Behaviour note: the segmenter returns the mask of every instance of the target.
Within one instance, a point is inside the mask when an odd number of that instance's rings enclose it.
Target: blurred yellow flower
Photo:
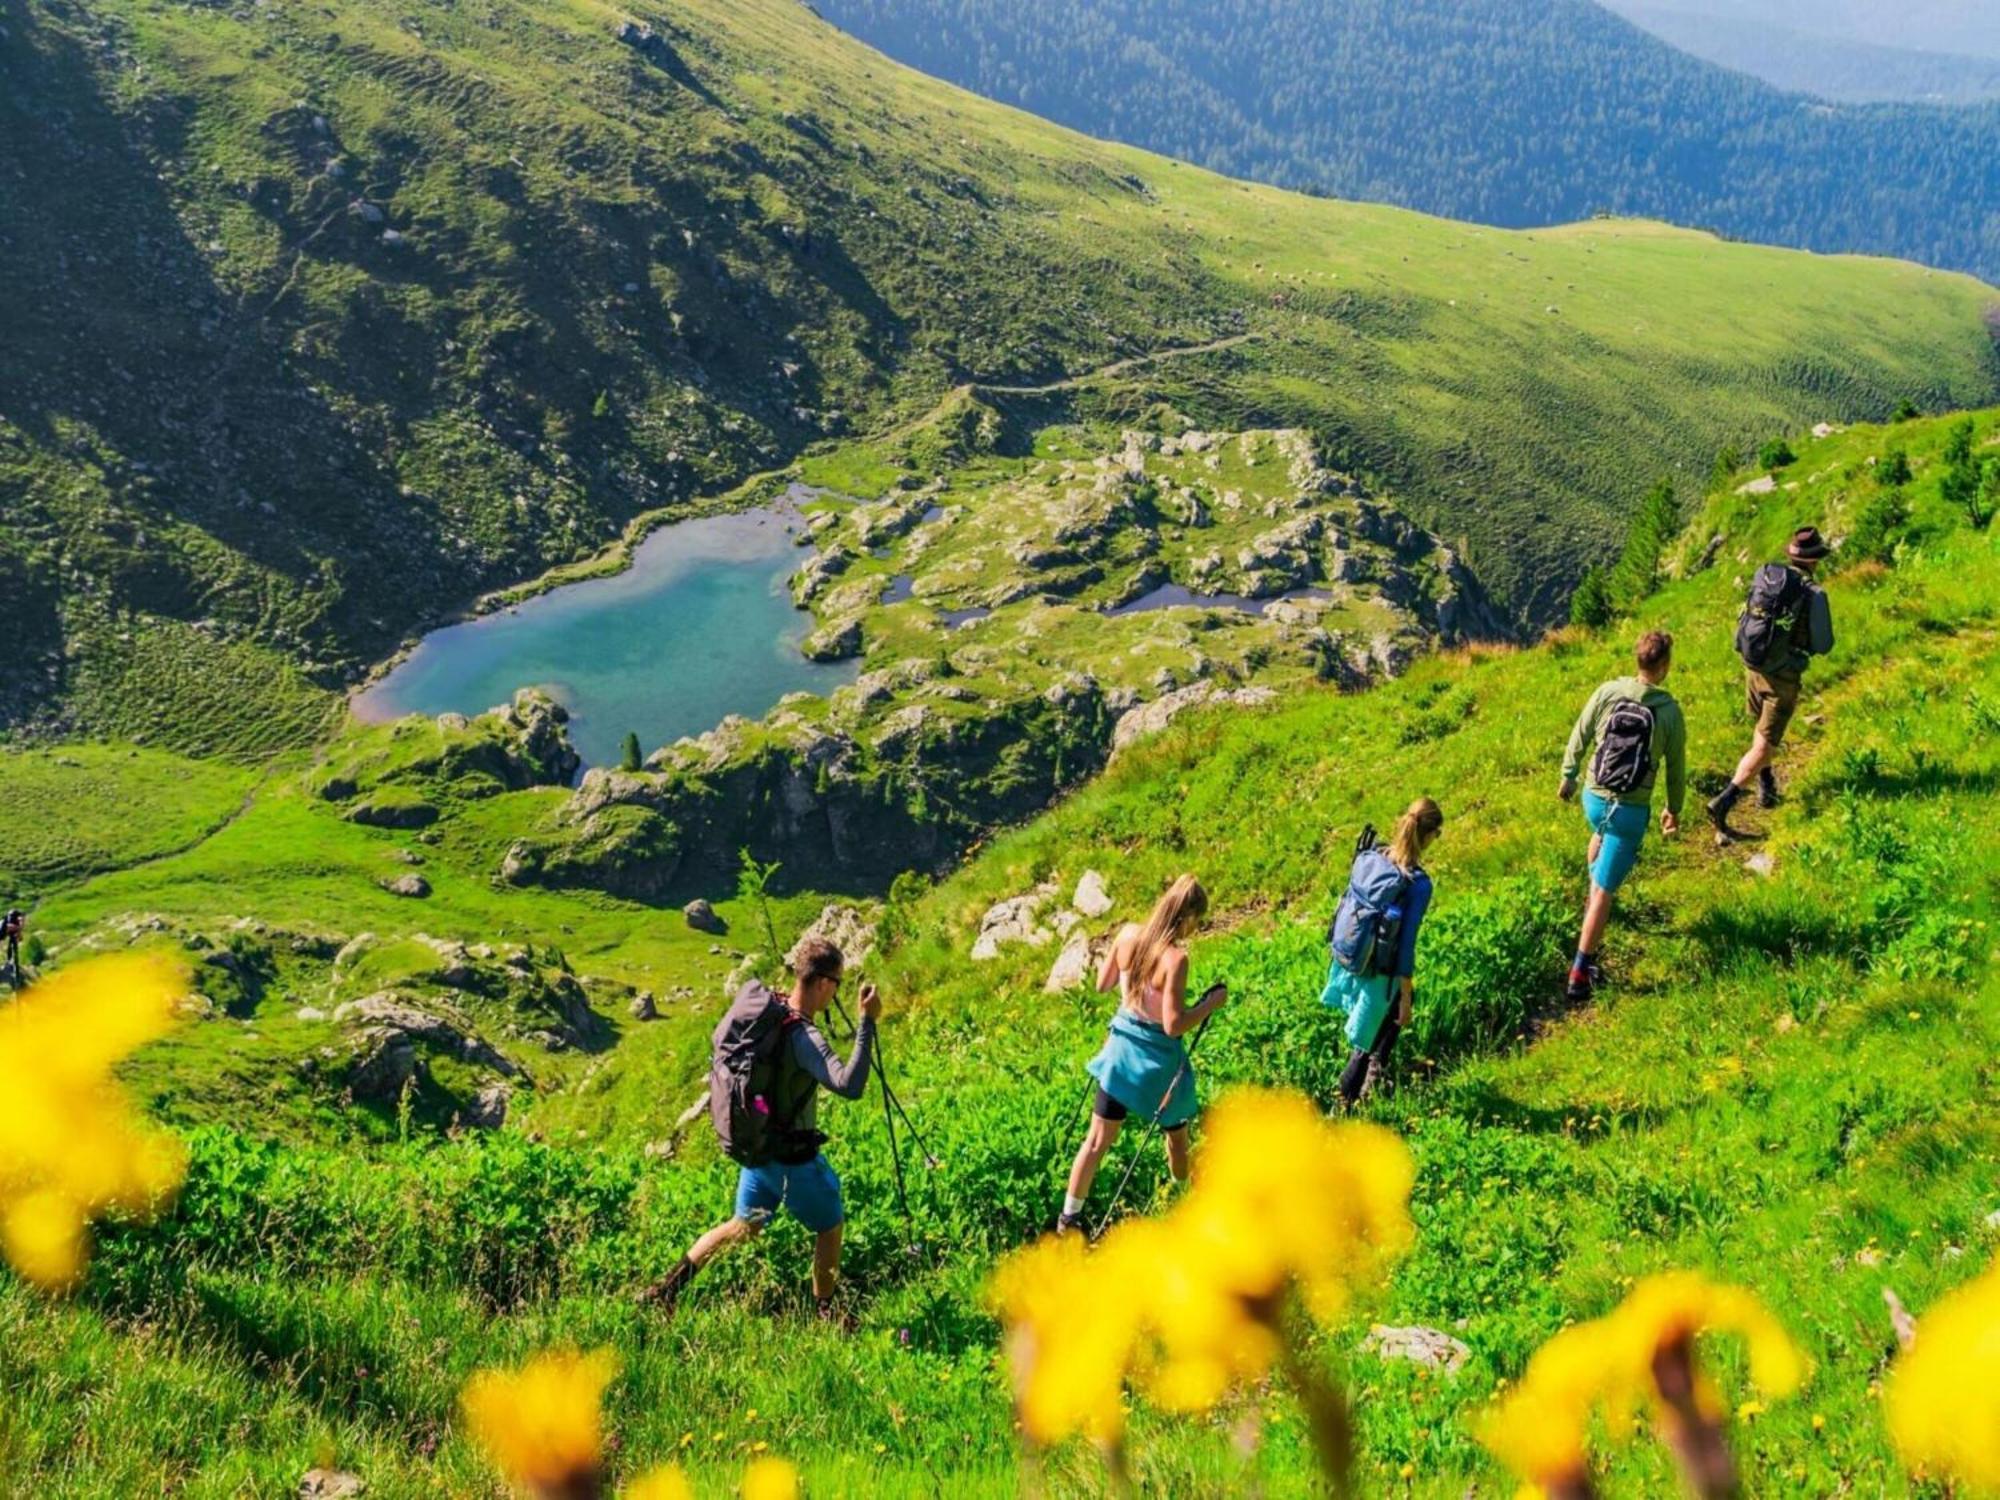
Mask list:
[[[1080,1236],[1048,1238],[1006,1259],[997,1270],[990,1295],[1007,1326],[1007,1350],[1014,1374],[1016,1403],[1023,1428],[1032,1441],[1048,1445],[1081,1431],[1102,1442],[1117,1439],[1124,1427],[1122,1387],[1141,1327],[1143,1285],[1124,1273],[1145,1252],[1140,1236],[1110,1235],[1094,1254],[1087,1251]]]
[[[582,1476],[597,1474],[601,1464],[601,1403],[603,1392],[617,1372],[617,1362],[608,1350],[583,1354],[571,1351],[548,1351],[514,1371],[488,1370],[473,1374],[461,1394],[461,1405],[473,1435],[510,1481],[532,1489],[550,1491],[576,1484]]]
[[[1904,1463],[1938,1478],[1949,1477],[1962,1485],[2000,1491],[2000,1260],[1981,1277],[1940,1300],[1917,1324],[1914,1346],[1896,1361],[1886,1391],[1887,1421]]]
[[[140,1046],[165,1034],[175,1022],[175,1004],[186,992],[185,969],[162,955],[117,955],[77,965],[40,982],[0,1012],[0,1201],[0,1247],[21,1275],[50,1290],[65,1288],[80,1275],[87,1257],[87,1222],[105,1209],[150,1212],[182,1181],[185,1155],[174,1136],[149,1128],[111,1074],[114,1067]]]
[[[692,1490],[681,1468],[673,1463],[653,1469],[632,1482],[621,1491],[621,1500],[692,1500]]]
[[[1225,1096],[1209,1114],[1189,1191],[1163,1219],[1128,1219],[1088,1252],[1077,1237],[1046,1240],[1004,1262],[993,1283],[993,1300],[1006,1324],[1022,1428],[1035,1442],[1050,1443],[1080,1431],[1107,1442],[1123,1433],[1125,1382],[1134,1379],[1159,1406],[1180,1411],[1206,1410],[1231,1389],[1266,1376],[1283,1349],[1279,1315],[1293,1289],[1322,1323],[1340,1315],[1354,1283],[1377,1273],[1384,1258],[1405,1248],[1413,1236],[1406,1203],[1415,1172],[1408,1151],[1392,1133],[1366,1125],[1329,1125],[1302,1095],[1241,1088]]]
[[[749,1465],[744,1474],[741,1487],[742,1500],[797,1500],[801,1492],[797,1471],[789,1462],[774,1458],[761,1458]]]
[[[1779,1398],[1795,1391],[1808,1371],[1804,1360],[1778,1323],[1748,1291],[1712,1283],[1694,1273],[1672,1272],[1643,1279],[1619,1307],[1605,1317],[1562,1330],[1537,1351],[1518,1385],[1488,1413],[1479,1433],[1481,1441],[1521,1477],[1535,1485],[1554,1485],[1584,1471],[1586,1433],[1592,1411],[1601,1403],[1608,1413],[1607,1430],[1616,1438],[1633,1429],[1636,1407],[1655,1403],[1655,1361],[1662,1353],[1706,1331],[1739,1333],[1747,1340],[1753,1385],[1766,1397]],[[1720,1408],[1713,1388],[1697,1383],[1697,1401],[1712,1413]],[[1758,1403],[1746,1403],[1746,1416],[1762,1410]]]

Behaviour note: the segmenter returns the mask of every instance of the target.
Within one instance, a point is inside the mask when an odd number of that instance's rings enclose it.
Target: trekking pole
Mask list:
[[[943,1164],[940,1156],[932,1149],[904,1104],[901,1096],[889,1082],[885,1061],[885,1054],[878,1035],[876,1059],[878,1074],[886,1097],[903,1123],[906,1131],[921,1152],[928,1170],[935,1171]]]
[[[1096,1230],[1088,1236],[1088,1243],[1095,1243],[1106,1230],[1153,1136],[1159,1129],[1164,1112],[1182,1077],[1186,1074],[1215,1013],[1211,1011],[1203,1020],[1179,1067],[1170,1082],[1152,1116],[1145,1135],[1133,1153]]]
[[[924,1156],[927,1168],[934,1171],[942,1165],[942,1160],[930,1145],[889,1080],[885,1063],[886,1053],[881,1035],[878,1030],[874,1064],[877,1075],[883,1087],[888,1104],[902,1121],[906,1131]],[[837,999],[835,1005],[836,1012],[847,1027],[851,1036],[857,1033],[857,1029]]]
[[[921,1260],[928,1269],[929,1259],[920,1247],[909,1199],[896,1128],[896,1113],[901,1109],[881,1065],[881,1040],[878,1032],[876,1047],[875,1068],[883,1102],[885,1125],[891,1153],[893,1174],[900,1211],[905,1221],[905,1249],[912,1259]],[[836,998],[834,1003],[836,1011],[851,1031],[858,1034],[858,1030]],[[905,1113],[905,1122],[914,1136],[914,1129]]]

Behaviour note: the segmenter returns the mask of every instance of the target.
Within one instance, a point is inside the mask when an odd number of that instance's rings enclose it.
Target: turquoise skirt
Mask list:
[[[1365,1051],[1372,1047],[1390,1007],[1391,977],[1383,974],[1361,978],[1334,961],[1319,1003],[1342,1011],[1347,1017],[1345,1036],[1352,1047]]]
[[[1112,1019],[1105,1045],[1086,1067],[1104,1091],[1143,1123],[1151,1123],[1157,1112],[1162,1128],[1172,1130],[1191,1121],[1197,1111],[1195,1082],[1187,1051],[1180,1038],[1170,1038],[1162,1028],[1121,1007]]]

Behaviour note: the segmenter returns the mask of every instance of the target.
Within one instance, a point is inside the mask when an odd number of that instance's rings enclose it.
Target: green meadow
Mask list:
[[[1996,941],[2000,550],[1941,493],[1952,420],[1932,418],[1808,439],[1762,494],[1754,469],[1722,478],[1662,560],[1660,588],[1608,628],[1437,656],[1361,694],[1302,687],[1268,710],[1186,716],[1028,825],[998,834],[942,882],[903,883],[878,907],[887,1063],[938,1164],[915,1163],[903,1222],[879,1099],[826,1110],[852,1213],[845,1295],[861,1327],[842,1339],[811,1319],[804,1233],[789,1223],[704,1275],[671,1323],[633,1301],[725,1207],[732,1174],[700,1127],[661,1146],[699,1081],[722,976],[762,940],[756,901],[719,902],[732,932],[712,940],[669,912],[592,895],[503,888],[490,878],[510,832],[549,814],[561,793],[435,794],[442,816],[420,833],[355,826],[312,792],[318,762],[356,753],[371,730],[269,762],[256,782],[231,765],[115,750],[7,752],[0,781],[49,805],[184,784],[174,808],[48,840],[11,828],[0,849],[58,963],[137,913],[160,918],[163,941],[249,932],[270,962],[262,982],[133,1061],[130,1082],[192,1144],[188,1186],[159,1223],[107,1226],[85,1288],[62,1302],[0,1290],[0,1373],[11,1396],[0,1486],[17,1493],[284,1493],[317,1461],[359,1471],[379,1495],[499,1495],[499,1484],[456,1427],[454,1393],[469,1372],[562,1341],[613,1347],[624,1367],[606,1402],[619,1476],[678,1456],[706,1495],[730,1493],[745,1457],[768,1450],[798,1462],[811,1493],[1009,1494],[1024,1481],[984,1283],[996,1258],[1049,1227],[1107,1003],[1042,989],[1053,947],[967,956],[994,901],[1099,870],[1126,920],[1183,868],[1200,873],[1216,903],[1194,970],[1233,989],[1198,1058],[1205,1098],[1239,1080],[1290,1085],[1327,1102],[1344,1050],[1316,996],[1326,962],[1320,935],[1357,829],[1428,791],[1448,814],[1397,1089],[1366,1106],[1416,1153],[1416,1249],[1311,1351],[1355,1396],[1368,1492],[1444,1496],[1511,1488],[1468,1435],[1473,1418],[1557,1328],[1610,1308],[1637,1276],[1683,1266],[1755,1289],[1815,1362],[1806,1390],[1734,1425],[1752,1494],[1911,1494],[1882,1428],[1878,1387],[1893,1344],[1884,1289],[1919,1312],[1999,1252]],[[1747,737],[1729,632],[1747,575],[1807,521],[1849,544],[1829,578],[1840,643],[1810,674],[1777,813],[1743,815],[1765,838],[1717,850],[1693,807],[1680,839],[1651,843],[1604,949],[1611,981],[1589,1008],[1564,1007],[1560,981],[1583,892],[1583,824],[1553,793],[1570,716],[1647,625],[1672,629],[1698,796],[1717,788]],[[650,1023],[602,1003],[608,1043],[548,1056],[506,1130],[457,1136],[418,1109],[354,1110],[309,1059],[332,1035],[298,1011],[409,967],[414,937],[520,943],[593,983],[693,988]],[[1310,1447],[1282,1382],[1195,1421],[1134,1413],[1135,1481],[1145,1494],[1311,1493]],[[1444,1328],[1473,1351],[1448,1377],[1358,1351],[1370,1321]],[[1645,1440],[1603,1450],[1606,1493],[1650,1496],[1672,1485],[1664,1452]],[[1047,1493],[1102,1493],[1095,1455],[1073,1447],[1040,1461]],[[830,898],[798,870],[769,917],[783,939]],[[368,930],[382,940],[357,975],[329,978],[327,948]],[[1142,1212],[1168,1192],[1155,1145],[1126,1207]],[[419,903],[381,889],[414,853],[433,893]],[[1996,453],[2000,412],[1974,418],[1975,454]],[[1740,1400],[1741,1356],[1723,1344],[1715,1372]],[[1877,474],[1896,449],[1913,472],[1899,488]]]

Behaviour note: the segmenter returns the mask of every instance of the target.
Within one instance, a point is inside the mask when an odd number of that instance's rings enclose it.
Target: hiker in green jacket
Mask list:
[[[1575,1003],[1589,1000],[1601,978],[1596,955],[1610,916],[1614,895],[1633,869],[1650,823],[1652,794],[1661,768],[1665,770],[1668,800],[1659,817],[1663,836],[1676,835],[1685,794],[1686,727],[1680,705],[1662,686],[1672,665],[1672,637],[1662,631],[1648,631],[1636,643],[1637,674],[1607,682],[1592,695],[1575,724],[1564,757],[1559,795],[1564,802],[1575,798],[1584,758],[1595,745],[1582,806],[1592,832],[1589,857],[1591,883],[1578,948],[1568,976],[1566,996]]]
[[[1745,666],[1748,714],[1755,727],[1752,742],[1725,789],[1705,808],[1721,845],[1745,836],[1729,822],[1729,815],[1755,778],[1760,808],[1776,807],[1780,796],[1772,761],[1795,713],[1801,695],[1803,673],[1811,658],[1831,651],[1834,641],[1830,605],[1813,575],[1830,551],[1816,528],[1806,527],[1795,532],[1787,547],[1786,562],[1765,564],[1754,578],[1737,629],[1736,646]]]

